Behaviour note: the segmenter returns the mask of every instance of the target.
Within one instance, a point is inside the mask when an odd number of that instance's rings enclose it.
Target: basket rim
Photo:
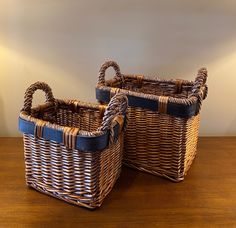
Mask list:
[[[166,105],[166,110],[167,110],[165,114],[167,114],[178,117],[185,118],[189,118],[196,115],[200,112],[202,100],[206,98],[208,90],[207,84],[201,85],[199,89],[199,93],[192,93],[189,97],[185,98],[177,98],[170,96],[161,96],[152,94],[148,94],[141,92],[137,92],[108,85],[110,83],[121,82],[127,78],[140,80],[141,76],[142,83],[145,82],[156,83],[154,82],[163,83],[168,83],[175,86],[177,82],[181,81],[181,84],[185,86],[190,86],[194,87],[194,82],[189,80],[175,79],[148,78],[148,77],[142,75],[142,76],[134,74],[121,74],[121,79],[113,78],[114,79],[105,80],[105,83],[102,84],[98,83],[95,88],[96,90],[96,97],[99,102],[104,103],[108,103],[110,99],[115,93],[120,92],[125,94],[128,98],[129,102],[129,106],[134,107],[139,107],[148,109],[154,111],[158,111],[160,105],[160,100],[164,98],[168,102],[164,105]]]
[[[158,101],[161,96],[152,94],[146,94],[142,92],[137,92],[125,89],[121,89],[116,87],[106,85],[108,84],[106,83],[116,82],[114,81],[118,82],[118,80],[117,80],[113,78],[113,79],[106,80],[106,81],[105,85],[99,84],[99,82],[96,86],[96,88],[106,90],[116,90],[123,93],[127,95],[132,95],[138,97],[145,98],[145,99]],[[182,85],[194,86],[194,82],[189,80],[179,79],[169,79],[155,78],[151,78],[142,75],[142,81],[150,82],[168,83],[174,85],[175,85],[177,81],[181,81]],[[193,95],[187,98],[175,98],[171,96],[166,96],[164,97],[168,97],[170,103],[174,103],[182,105],[189,106],[195,103],[197,103],[198,99],[194,93]],[[125,78],[135,79],[139,79],[137,78],[140,77],[140,75],[132,74],[121,74],[121,75],[125,81]],[[201,89],[202,93],[205,93],[207,88],[207,84],[201,85]],[[204,95],[204,99],[206,98]]]
[[[64,126],[40,119],[36,118],[29,114],[25,111],[21,111],[18,119],[19,129],[23,134],[30,134],[35,136],[35,131],[38,120],[44,123],[42,130],[42,138],[46,140],[53,141],[59,143],[63,143],[63,133],[65,129],[70,130],[74,129],[78,130],[75,141],[76,145],[75,149],[83,151],[97,151],[105,149],[109,144],[110,131],[112,130],[114,133],[114,142],[116,142],[118,138],[120,133],[123,129],[117,121],[112,128],[113,129],[103,131],[103,130],[90,131],[80,130],[79,128]],[[55,99],[55,102],[63,105],[73,105],[76,107],[80,107],[89,108],[97,110],[101,107],[101,105],[92,103],[84,102],[77,100],[69,100]],[[43,108],[41,107],[53,105],[53,103],[45,103],[47,104],[35,106],[32,110],[39,110]]]
[[[200,111],[201,103],[197,101],[199,100],[195,97],[190,101],[193,101],[186,104],[182,103],[173,102],[169,99],[167,106],[167,112],[164,114],[168,114],[176,117],[185,118],[191,118],[192,116],[196,116]],[[142,94],[135,92],[131,92],[127,90],[119,89],[121,90],[118,91],[123,93],[127,96],[129,105],[131,107],[139,107],[145,109],[147,109],[153,111],[158,112],[159,104],[158,100],[160,99],[156,95],[156,99],[148,95],[142,96]],[[107,103],[111,100],[110,99],[114,94],[113,90],[112,92],[112,87],[100,86],[96,86],[95,93],[96,91],[96,98],[99,102],[103,103]]]

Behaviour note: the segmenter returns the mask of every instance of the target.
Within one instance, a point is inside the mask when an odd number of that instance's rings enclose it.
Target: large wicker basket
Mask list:
[[[120,174],[123,154],[123,134],[126,121],[127,97],[122,94],[118,94],[112,98],[108,106],[85,103],[73,100],[62,100],[54,99],[51,89],[46,83],[38,82],[29,87],[25,94],[24,106],[20,114],[19,121],[19,130],[24,133],[25,165],[27,185],[34,188],[39,191],[71,203],[89,208],[95,208],[100,206],[106,196],[112,188]],[[39,106],[35,108],[31,108],[33,95],[36,90],[43,90],[46,94],[46,104]]]
[[[97,100],[101,103],[108,103],[111,97],[118,92],[123,92],[128,96],[130,117],[129,122],[125,136],[125,141],[124,148],[125,152],[124,157],[124,163],[131,167],[157,175],[163,176],[177,182],[183,180],[196,154],[198,137],[199,123],[199,116],[202,100],[206,98],[207,92],[206,80],[207,78],[207,72],[205,68],[199,69],[195,82],[183,80],[172,80],[150,79],[140,75],[125,75],[121,74],[119,66],[114,61],[108,61],[102,65],[99,74],[99,78],[96,90],[96,94]],[[108,67],[113,67],[116,73],[115,79],[105,80],[105,72]]]

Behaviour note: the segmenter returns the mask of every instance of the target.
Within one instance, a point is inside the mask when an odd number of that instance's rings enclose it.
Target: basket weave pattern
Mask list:
[[[34,188],[39,191],[71,203],[92,209],[100,206],[106,196],[111,190],[120,174],[123,155],[123,136],[122,123],[118,119],[124,120],[127,107],[127,99],[124,95],[120,94],[113,99],[108,106],[87,103],[76,101],[67,101],[54,99],[49,86],[44,83],[39,82],[34,84],[26,91],[24,108],[21,110],[20,118],[35,124],[34,134],[24,133],[25,165],[27,185]],[[76,148],[76,137],[91,137],[91,140],[104,134],[109,131],[109,145],[102,150],[92,151],[86,151]],[[45,91],[46,95],[46,104],[31,109],[33,93],[38,89]],[[43,132],[46,128],[53,130],[62,131],[63,139],[63,143],[59,143],[55,141],[48,140],[43,137]],[[114,128],[118,123],[120,130],[116,140],[114,138]]]
[[[109,100],[107,96],[111,97],[119,91],[127,95],[129,99],[129,121],[125,135],[125,139],[124,148],[125,152],[124,157],[124,163],[131,167],[157,175],[166,177],[176,182],[183,180],[193,161],[196,154],[198,137],[200,112],[202,101],[206,98],[208,90],[206,85],[207,73],[205,68],[200,69],[194,82],[180,79],[165,80],[157,78],[155,79],[150,79],[140,75],[127,75],[121,74],[120,69],[116,62],[110,61],[103,64],[99,72],[99,80],[96,88],[97,94],[97,98],[100,103],[107,103]],[[113,67],[116,73],[115,77],[110,80],[105,80],[105,72],[108,67]]]
[[[74,204],[90,208],[100,207],[105,197],[111,190],[120,174],[123,148],[122,147],[122,135],[117,142],[101,153],[100,151],[89,153],[77,150],[69,150],[63,145],[36,138],[34,136],[24,135],[26,177],[27,185],[31,186],[39,191],[68,202]]]
[[[178,180],[182,180],[183,175],[186,174],[191,165],[196,154],[198,136],[199,120],[199,115],[188,119],[173,117],[165,114],[161,114],[146,109],[138,108],[132,108],[129,109],[130,115],[130,121],[125,135],[124,154],[124,164],[134,168],[154,174],[166,177],[174,181]],[[139,132],[145,132],[143,134]]]

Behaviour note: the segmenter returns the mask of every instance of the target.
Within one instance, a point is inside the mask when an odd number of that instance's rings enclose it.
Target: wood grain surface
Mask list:
[[[0,217],[0,227],[236,227],[236,138],[232,137],[222,138],[214,138],[209,137],[200,139],[197,157],[186,178],[183,182],[177,183],[173,183],[168,180],[147,174],[124,167],[121,176],[110,195],[105,199],[104,203],[100,209],[92,211],[72,205],[40,193],[30,188],[26,187],[24,177],[23,143],[21,138],[0,138],[0,184],[0,206],[1,210]]]

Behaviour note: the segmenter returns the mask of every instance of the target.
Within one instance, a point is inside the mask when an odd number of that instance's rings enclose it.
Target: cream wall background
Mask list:
[[[193,80],[199,67],[206,66],[209,72],[209,95],[203,106],[202,112],[201,135],[236,135],[236,1],[220,0],[209,1],[167,0],[71,0],[43,0],[39,1],[25,0],[0,0],[0,136],[18,136],[17,123],[18,113],[22,106],[25,89],[32,83],[39,80],[48,82],[53,89],[55,97],[62,98],[77,98],[86,101],[95,101],[94,86],[97,81],[97,73],[101,64],[108,59],[117,60],[123,73],[141,73],[152,77],[158,75],[164,78],[183,78]],[[43,101],[43,96],[39,92],[35,98],[35,103]],[[108,75],[112,76],[110,69]]]

